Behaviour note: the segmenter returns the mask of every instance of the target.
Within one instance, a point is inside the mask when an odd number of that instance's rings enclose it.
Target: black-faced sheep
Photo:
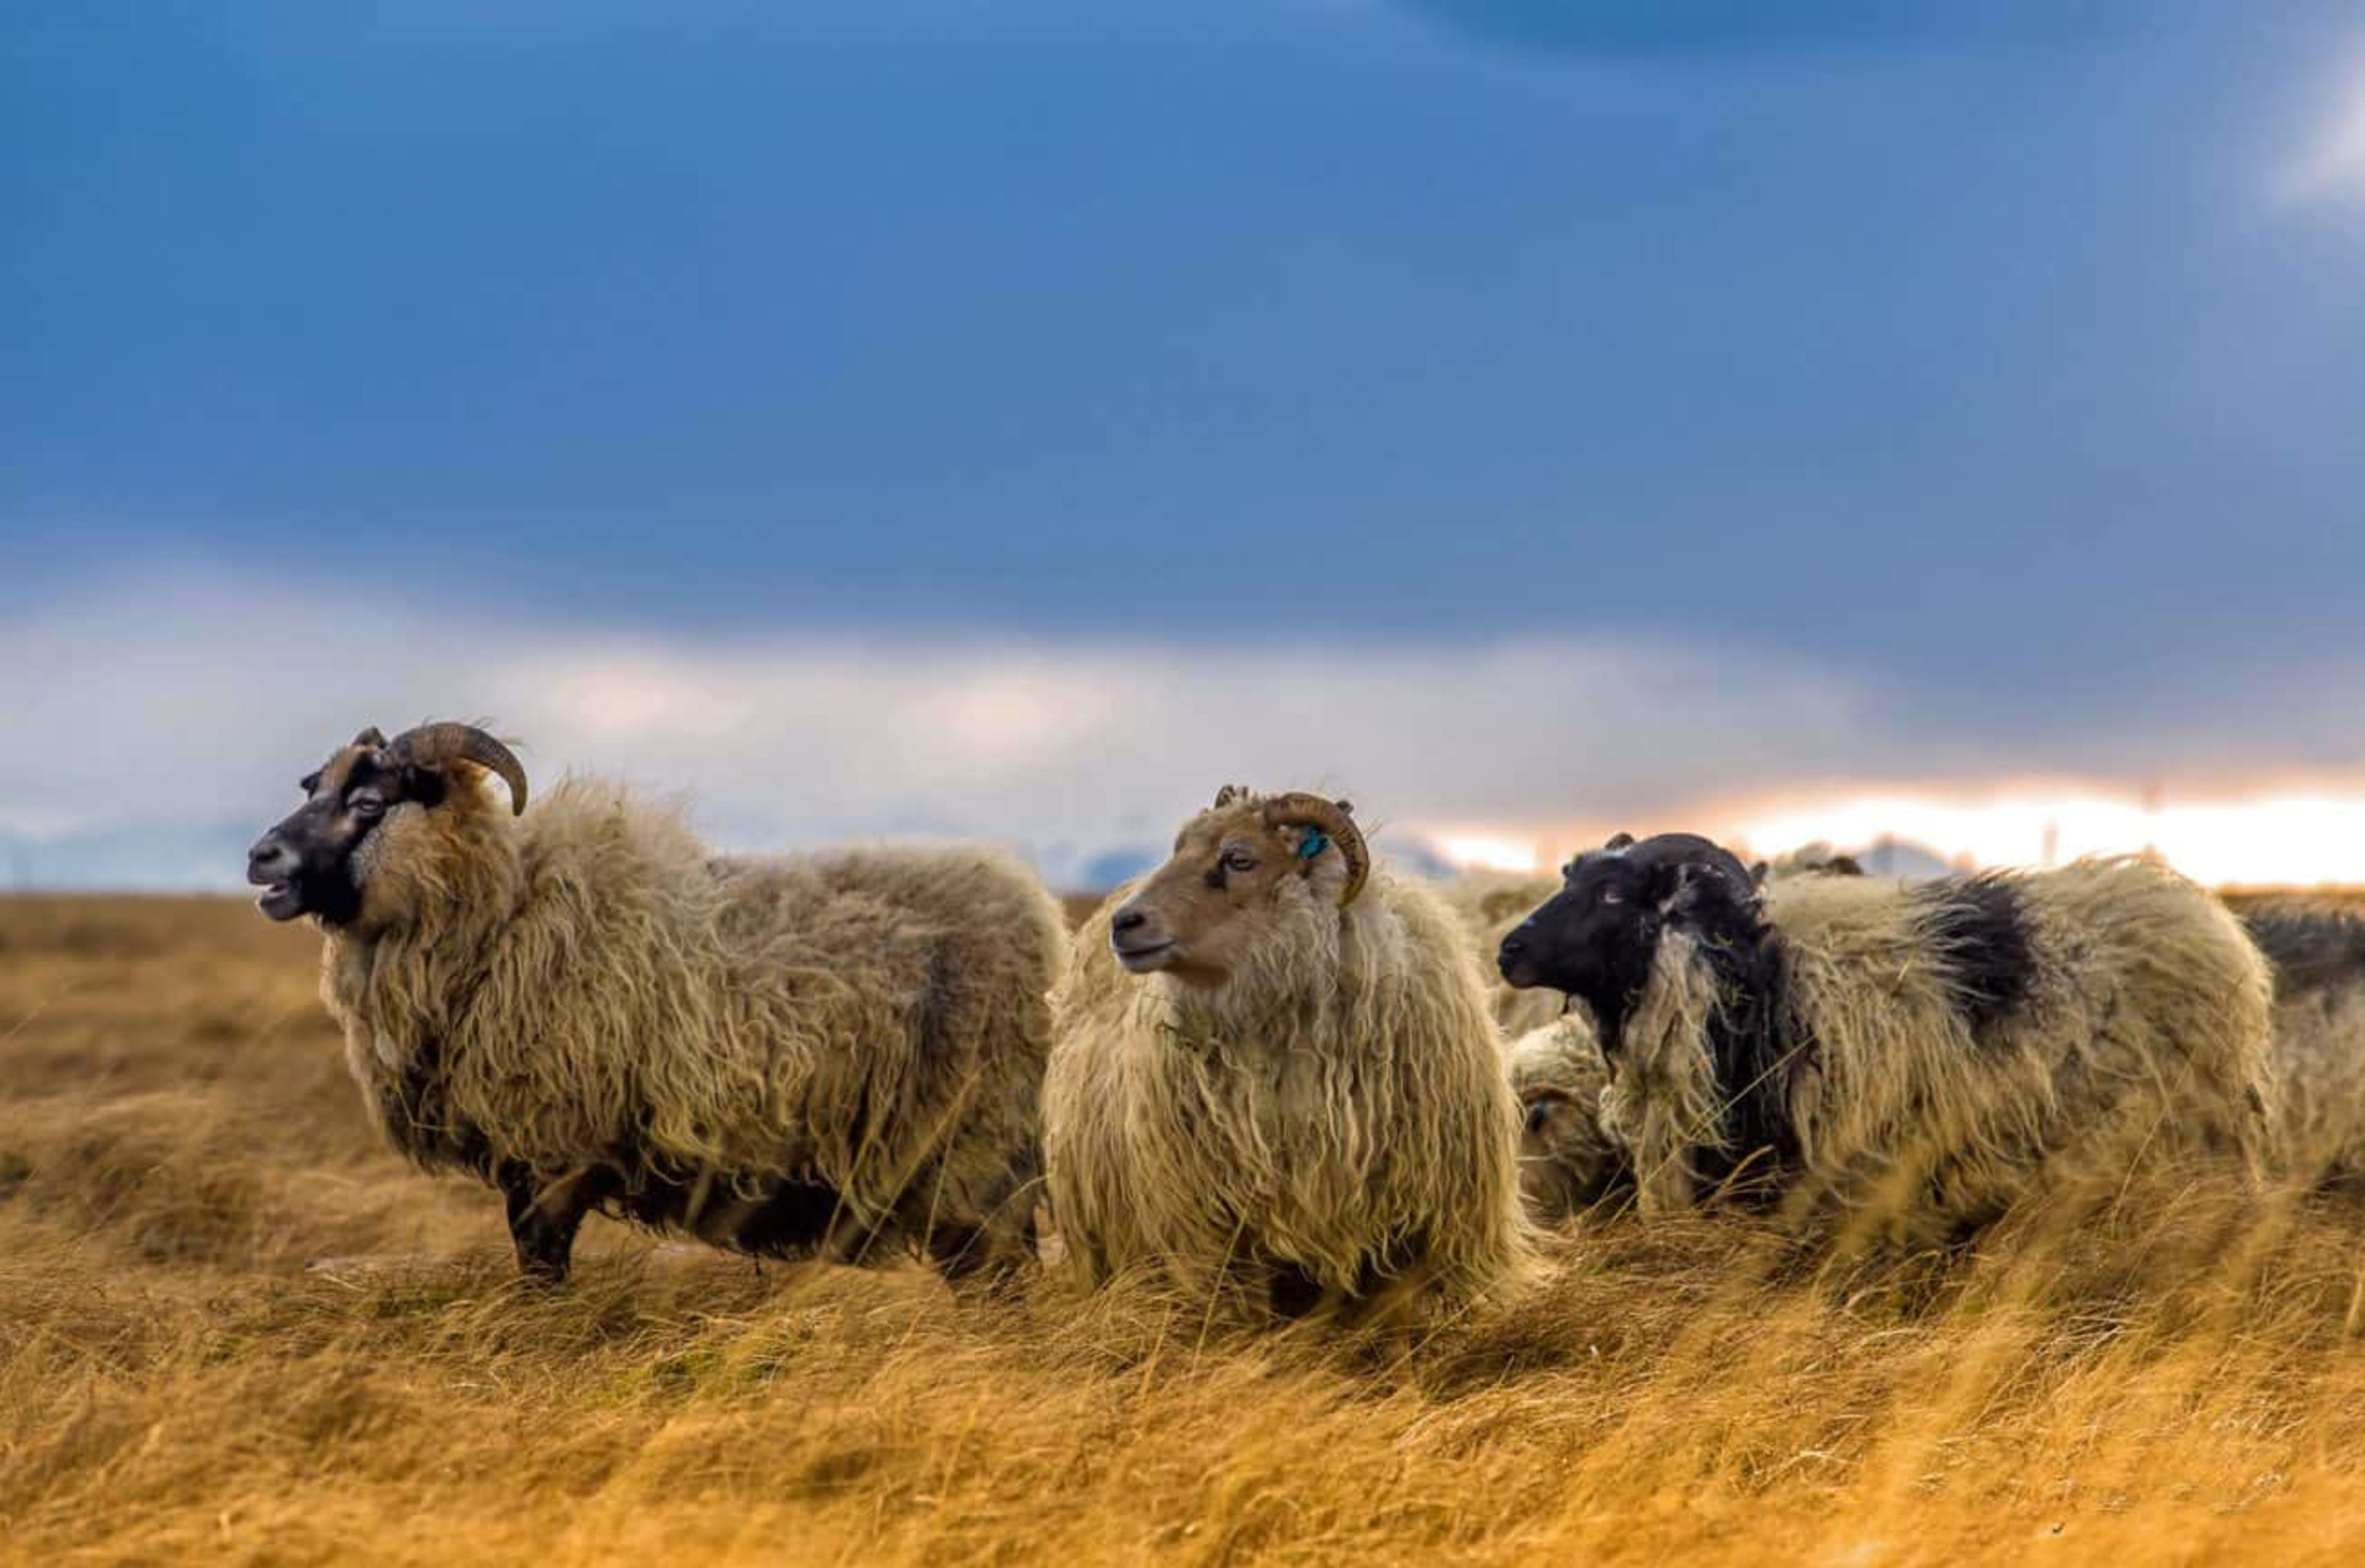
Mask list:
[[[1630,1153],[1644,1213],[1682,1209],[1720,1187],[1838,1204],[1856,1235],[1933,1242],[1994,1218],[2017,1199],[2073,1176],[2212,1150],[2255,1170],[2264,1141],[2270,991],[2266,965],[2233,917],[2205,891],[2143,860],[2085,862],[2051,873],[1958,878],[1913,886],[1846,877],[1799,877],[1760,890],[1738,859],[1703,838],[1674,834],[1579,857],[1563,889],[1504,942],[1499,963],[1508,980],[1563,988],[1584,1000],[1599,1031],[1611,1074],[1600,1105],[1603,1126]]]
[[[1599,1100],[1609,1078],[1588,1013],[1564,993],[1546,986],[1516,987],[1500,980],[1490,991],[1491,1005],[1506,1037],[1506,1063],[1525,1114],[1520,1156],[1521,1184],[1530,1216],[1541,1223],[1558,1222],[1631,1189],[1631,1173],[1622,1151],[1601,1126]],[[1563,885],[1558,878],[1479,873],[1448,883],[1444,896],[1473,931],[1490,969],[1504,938]],[[1819,843],[1750,868],[1756,883],[1804,875],[1863,876],[1861,865]],[[1632,844],[1631,834],[1620,834],[1609,842],[1612,848]]]
[[[2281,1172],[2301,1182],[2365,1188],[2365,919],[2353,913],[2296,905],[2255,911],[2243,922],[2273,967],[2275,993],[2273,1060],[2276,1083],[2276,1164]]]
[[[383,1135],[420,1166],[472,1171],[503,1193],[521,1267],[532,1276],[564,1278],[581,1218],[596,1209],[757,1254],[857,1260],[911,1248],[952,1273],[1015,1265],[1027,1250],[1039,1162],[1037,1101],[1049,1038],[1047,992],[1065,951],[1060,913],[1030,870],[981,849],[865,850],[767,859],[714,859],[675,815],[592,781],[566,781],[528,813],[523,769],[505,746],[475,727],[430,723],[389,741],[368,730],[303,781],[307,802],[253,846],[248,872],[271,919],[312,915],[325,933],[322,998],[345,1032],[350,1068]],[[480,787],[487,772],[507,782],[516,820]]]
[[[1518,1116],[1469,937],[1431,891],[1371,868],[1362,836],[1344,805],[1303,793],[1265,798],[1235,787],[1183,826],[1169,863],[1115,895],[1085,924],[1054,1002],[1056,1037],[1043,1100],[1051,1205],[1072,1263],[1089,1283],[1140,1270],[1198,1292],[1240,1283],[1282,1316],[1327,1308],[1367,1318],[1424,1317],[1501,1294],[1523,1275],[1530,1257],[1515,1172]]]

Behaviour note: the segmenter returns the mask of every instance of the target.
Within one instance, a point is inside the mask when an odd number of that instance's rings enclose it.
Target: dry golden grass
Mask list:
[[[461,1182],[419,1177],[373,1148],[312,991],[313,941],[230,902],[47,901],[0,902],[0,1552],[9,1561],[1804,1561],[1874,1564],[2005,1559],[2297,1562],[2353,1561],[2365,1537],[2365,1211],[2318,1201],[2255,1204],[2213,1185],[2135,1195],[2065,1238],[2007,1229],[1965,1259],[1847,1269],[1797,1260],[1746,1223],[1600,1224],[1556,1243],[1552,1282],[1518,1310],[1407,1349],[1226,1337],[1146,1294],[1079,1300],[1043,1282],[1014,1304],[958,1303],[925,1272],[766,1268],[593,1223],[574,1288],[550,1296],[514,1284],[494,1199]]]

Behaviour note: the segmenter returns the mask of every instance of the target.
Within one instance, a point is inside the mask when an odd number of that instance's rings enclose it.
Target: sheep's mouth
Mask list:
[[[275,881],[265,885],[256,900],[258,910],[274,922],[285,922],[295,918],[303,913],[304,899],[301,891],[293,881]]]
[[[273,922],[286,922],[304,913],[305,897],[296,876],[273,878],[250,866],[247,880],[262,890],[256,899],[257,908]]]
[[[1129,972],[1138,973],[1150,972],[1164,968],[1178,944],[1171,939],[1132,946],[1112,943],[1112,949],[1121,965]]]

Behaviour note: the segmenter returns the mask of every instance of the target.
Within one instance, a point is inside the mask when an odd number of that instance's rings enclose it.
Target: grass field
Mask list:
[[[374,1148],[312,986],[317,941],[231,902],[18,900],[0,903],[0,1558],[27,1562],[1240,1561],[1702,1562],[2354,1562],[2365,1549],[2365,1210],[2325,1200],[2252,1202],[2204,1178],[2178,1192],[2127,1193],[2102,1220],[2051,1237],[2038,1216],[1948,1263],[1813,1268],[1739,1221],[1653,1228],[1611,1221],[1554,1239],[1552,1280],[1519,1307],[1404,1350],[1233,1336],[1142,1294],[1081,1299],[1043,1280],[1013,1304],[958,1303],[925,1272],[765,1268],[592,1222],[575,1285],[551,1295],[514,1284],[497,1200],[461,1181],[422,1178]]]

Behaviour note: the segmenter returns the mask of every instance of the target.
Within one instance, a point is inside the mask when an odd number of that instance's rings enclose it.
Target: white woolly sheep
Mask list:
[[[1505,940],[1499,960],[1507,980],[1571,991],[1590,1009],[1610,1065],[1601,1122],[1631,1158],[1644,1213],[1682,1209],[1712,1190],[1796,1193],[1909,1242],[1940,1241],[1996,1217],[2017,1199],[2076,1175],[2213,1151],[2255,1171],[2264,1142],[2270,988],[2264,961],[2230,913],[2204,891],[2150,861],[2087,861],[2057,872],[1958,878],[1913,886],[1844,877],[1802,877],[1760,890],[1736,858],[1702,838],[1676,834],[1579,857],[1564,890]]]
[[[1610,1075],[1588,1015],[1580,1005],[1505,1044],[1506,1067],[1524,1115],[1519,1170],[1522,1191],[1530,1217],[1543,1225],[1565,1219],[1631,1188],[1631,1169],[1623,1148],[1609,1136],[1601,1122],[1600,1103]]]
[[[1071,1262],[1088,1283],[1138,1271],[1209,1295],[1242,1285],[1283,1317],[1329,1309],[1368,1319],[1425,1317],[1500,1295],[1524,1275],[1530,1254],[1515,1171],[1518,1115],[1468,937],[1431,891],[1373,868],[1347,806],[1301,792],[1271,798],[1231,787],[1182,828],[1169,863],[1112,897],[1083,928],[1054,1001],[1056,1036],[1043,1099],[1051,1206]]]
[[[715,859],[671,812],[593,781],[567,781],[528,813],[523,769],[504,745],[473,726],[431,723],[389,741],[367,730],[302,782],[307,802],[254,846],[249,871],[273,920],[311,915],[325,932],[322,998],[345,1032],[349,1066],[383,1135],[419,1165],[469,1170],[503,1193],[521,1268],[534,1277],[564,1279],[581,1218],[597,1209],[755,1254],[864,1260],[904,1247],[952,1274],[1014,1266],[1026,1254],[1039,1161],[1037,1101],[1048,1042],[1048,991],[1066,947],[1060,912],[1030,870],[984,849],[864,850],[766,859]],[[515,821],[479,787],[487,771],[508,782]]]

